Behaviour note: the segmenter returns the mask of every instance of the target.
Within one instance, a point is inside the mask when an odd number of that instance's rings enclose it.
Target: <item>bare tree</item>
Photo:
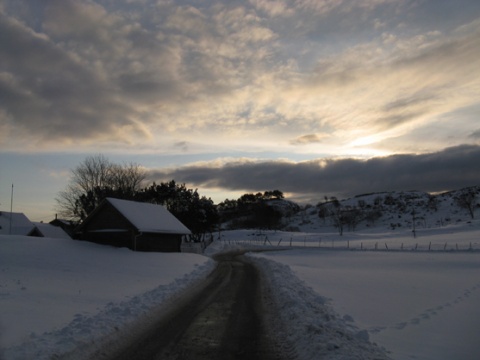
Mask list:
[[[110,171],[109,178],[109,182],[108,186],[114,189],[122,189],[129,192],[133,193],[139,189],[141,184],[145,178],[145,171],[138,164],[132,163],[122,165],[112,164]]]
[[[88,157],[76,167],[71,170],[71,176],[70,181],[64,190],[60,191],[56,199],[58,213],[63,217],[67,219],[77,221],[85,217],[94,208],[108,195],[113,195],[124,198],[132,198],[140,188],[140,186],[146,175],[144,170],[138,165],[133,163],[121,165],[113,163],[102,155],[96,155]]]
[[[113,169],[114,165],[105,156],[101,155],[89,156],[85,160],[72,170],[72,176],[71,183],[76,187],[83,192],[87,192],[99,187],[111,186]]]
[[[363,211],[355,207],[350,207],[342,210],[342,215],[344,223],[348,226],[348,230],[350,231],[354,231],[356,230],[356,226],[365,218]]]
[[[456,197],[456,201],[458,205],[462,208],[467,209],[472,219],[474,219],[474,213],[477,200],[477,194],[473,188],[469,188],[471,189],[465,189]]]
[[[344,228],[345,223],[344,210],[339,200],[335,197],[331,197],[331,202],[332,206],[330,208],[330,217],[331,217],[333,221],[333,225],[338,228],[339,233],[342,237]]]

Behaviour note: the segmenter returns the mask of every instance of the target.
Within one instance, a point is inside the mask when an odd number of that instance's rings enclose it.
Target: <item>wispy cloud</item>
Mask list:
[[[469,135],[471,138],[478,139],[480,140],[480,129],[477,130],[473,132]]]
[[[321,143],[323,139],[327,138],[329,136],[325,134],[309,134],[307,135],[303,135],[289,142],[293,145],[305,145],[310,144]]]
[[[480,21],[461,9],[476,8],[472,1],[462,0],[454,26],[434,27],[416,20],[435,6],[434,2],[413,3],[408,1],[370,0],[357,1],[257,0],[243,3],[219,1],[205,3],[160,1],[130,2],[54,0],[38,3],[5,0],[0,15],[0,94],[3,101],[0,106],[1,139],[4,147],[11,149],[82,146],[108,149],[123,146],[155,149],[167,142],[172,145],[180,138],[192,145],[202,139],[211,138],[212,151],[223,151],[223,146],[234,143],[247,152],[253,142],[266,151],[274,151],[281,146],[300,152],[299,144],[329,144],[331,154],[362,146],[387,150],[388,139],[402,139],[390,152],[406,151],[416,144],[411,139],[419,128],[434,127],[446,119],[445,115],[478,103],[480,56]],[[464,133],[477,131],[473,122],[457,136],[455,144],[472,142]],[[430,150],[440,149],[442,142],[432,143]]]

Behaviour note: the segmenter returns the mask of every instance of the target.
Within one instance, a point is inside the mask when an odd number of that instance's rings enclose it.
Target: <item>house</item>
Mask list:
[[[39,222],[32,222],[22,213],[0,211],[0,235],[16,235],[40,237],[57,238],[71,239],[71,237],[64,231],[60,228],[52,225]]]
[[[15,235],[34,236],[38,236],[36,229],[33,223],[22,213],[0,211],[0,235]]]
[[[129,248],[133,250],[148,251],[179,252],[183,236],[191,234],[190,230],[186,227],[172,214],[164,207],[160,205],[123,200],[112,198],[107,198],[75,229],[75,238],[113,246]]]
[[[57,215],[55,215],[55,219],[49,222],[49,224],[53,225],[53,226],[62,228],[70,237],[73,237],[75,227],[76,227],[75,223],[72,221],[67,220],[63,219],[59,219]]]
[[[48,223],[38,222],[33,222],[34,227],[35,225],[36,231],[35,230],[36,236],[51,238],[54,238],[71,239],[70,235],[65,232],[61,227],[58,227]]]

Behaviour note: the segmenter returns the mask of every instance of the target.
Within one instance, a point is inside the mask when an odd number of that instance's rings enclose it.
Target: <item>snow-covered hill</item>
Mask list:
[[[461,206],[459,199],[469,194],[476,196],[472,200],[472,210],[475,216],[480,214],[480,186],[476,186],[438,194],[431,194],[419,191],[383,192],[359,195],[352,198],[337,201],[340,211],[345,213],[358,212],[358,217],[354,229],[345,225],[345,231],[373,230],[420,229],[442,227],[447,225],[467,223],[471,221],[472,217],[466,205]],[[335,200],[327,199],[315,206],[305,207],[293,217],[286,219],[286,229],[306,232],[322,232],[335,226],[335,219],[326,210],[335,210]]]

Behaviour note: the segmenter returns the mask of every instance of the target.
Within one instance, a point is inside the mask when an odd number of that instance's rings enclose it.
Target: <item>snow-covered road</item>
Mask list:
[[[189,289],[177,301],[152,312],[147,319],[132,327],[112,341],[98,348],[90,358],[94,359],[115,360],[185,359],[206,360],[247,359],[272,360],[293,359],[282,351],[283,347],[277,345],[266,330],[263,299],[263,293],[258,270],[238,252],[216,257],[217,267],[207,278],[205,282]]]

